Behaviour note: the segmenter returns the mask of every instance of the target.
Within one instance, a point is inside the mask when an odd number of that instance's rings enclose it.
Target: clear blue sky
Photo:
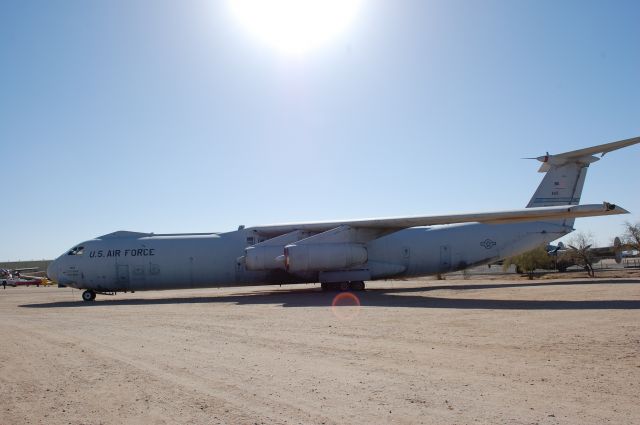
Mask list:
[[[291,221],[412,215],[519,208],[526,204],[542,176],[536,172],[539,163],[518,158],[565,151],[640,135],[640,1],[365,1],[348,29],[324,45],[296,56],[287,56],[257,41],[231,16],[226,1],[98,0],[0,1],[0,155],[2,162],[0,225],[0,260],[53,258],[78,242],[120,229],[157,232],[226,231],[239,226]],[[632,211],[632,216],[577,220],[577,229],[593,232],[601,246],[621,232],[624,220],[640,221],[638,178],[640,145],[610,154],[590,168],[582,202],[614,201]]]

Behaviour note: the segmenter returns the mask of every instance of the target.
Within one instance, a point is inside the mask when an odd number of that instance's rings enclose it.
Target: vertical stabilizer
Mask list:
[[[533,196],[527,205],[527,208],[534,207],[569,205],[575,205],[579,204],[589,164],[584,164],[573,162],[559,166],[551,165]]]
[[[588,168],[590,164],[597,161],[608,152],[632,145],[640,142],[639,137],[568,152],[555,155],[547,155],[532,159],[536,159],[543,163],[538,171],[546,173],[528,204],[527,208],[535,207],[569,205],[575,205],[579,204]],[[573,227],[574,219],[566,219],[561,224]],[[601,153],[600,157],[594,156]]]

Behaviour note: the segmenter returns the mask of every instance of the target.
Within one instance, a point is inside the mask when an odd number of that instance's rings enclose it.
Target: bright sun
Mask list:
[[[251,34],[267,44],[284,53],[291,54],[301,54],[328,41],[346,29],[355,16],[363,0],[229,0],[232,13]]]

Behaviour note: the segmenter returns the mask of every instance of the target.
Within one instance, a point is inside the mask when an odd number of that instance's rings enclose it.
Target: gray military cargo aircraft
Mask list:
[[[160,234],[119,231],[80,243],[53,261],[47,271],[48,277],[61,285],[85,290],[82,295],[83,301],[93,301],[97,294],[113,294],[127,291],[320,282],[323,290],[363,290],[367,280],[415,277],[449,272],[489,263],[524,252],[557,239],[572,232],[575,218],[629,213],[624,209],[611,203],[578,205],[589,165],[601,159],[594,154],[603,154],[640,142],[639,137],[569,152],[535,158],[543,163],[538,171],[546,173],[526,208],[517,210],[433,216],[368,219],[256,226],[223,233]]]

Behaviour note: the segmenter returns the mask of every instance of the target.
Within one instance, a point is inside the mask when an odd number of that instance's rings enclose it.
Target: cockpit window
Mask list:
[[[84,251],[84,247],[82,246],[77,246],[79,247],[75,247],[69,251],[67,255],[83,255]]]

